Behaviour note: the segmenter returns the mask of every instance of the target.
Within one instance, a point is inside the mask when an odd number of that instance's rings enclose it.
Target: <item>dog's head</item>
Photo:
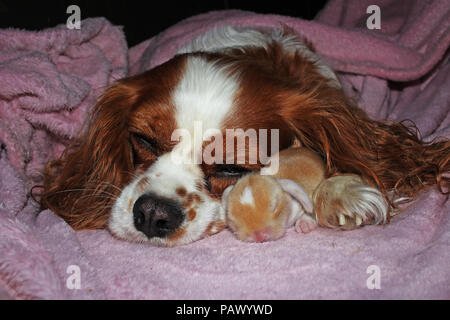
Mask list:
[[[266,33],[251,31],[240,33],[233,29],[234,41],[210,47],[208,51],[202,51],[194,45],[160,66],[139,75],[120,80],[105,92],[94,109],[92,120],[85,134],[66,150],[61,159],[48,165],[42,203],[64,218],[76,229],[108,227],[113,234],[122,239],[169,246],[188,243],[217,232],[225,227],[224,213],[220,203],[222,192],[246,173],[266,168],[269,174],[277,170],[276,163],[266,161],[270,156],[299,142],[316,149],[327,157],[330,148],[327,138],[336,131],[330,121],[341,114],[348,104],[332,71],[322,64],[309,48],[292,35],[281,32]],[[230,38],[217,31],[209,39]],[[325,122],[328,113],[332,115]]]
[[[113,202],[108,223],[109,230],[116,236],[123,239],[148,242],[158,245],[177,245],[191,242],[220,231],[225,227],[225,218],[221,203],[221,195],[225,188],[234,183],[244,174],[264,168],[276,171],[277,162],[268,162],[269,156],[294,144],[295,134],[277,110],[270,92],[259,92],[268,89],[256,82],[256,75],[239,70],[240,59],[208,53],[193,53],[180,55],[160,66],[141,75],[123,80],[107,91],[97,107],[99,112],[114,113],[109,116],[100,113],[94,126],[103,131],[108,120],[116,122],[108,138],[115,147],[97,140],[96,144],[102,148],[116,148],[120,145],[129,146],[124,148],[127,166],[113,171],[123,172],[127,182],[115,185],[122,189],[117,199]],[[124,130],[122,141],[115,130]],[[110,158],[112,165],[120,160]]]

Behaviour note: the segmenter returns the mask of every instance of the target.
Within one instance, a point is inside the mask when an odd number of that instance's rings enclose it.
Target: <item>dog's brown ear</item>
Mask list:
[[[77,139],[67,148],[59,159],[48,163],[44,171],[43,191],[40,195],[41,207],[50,209],[63,218],[75,229],[89,229],[104,228],[108,220],[108,213],[115,198],[133,170],[133,162],[127,127],[127,113],[135,102],[136,96],[135,88],[125,80],[116,84],[107,90],[93,109],[92,120],[85,133]]]
[[[372,120],[360,109],[350,102],[341,89],[325,86],[318,86],[308,91],[292,90],[286,91],[281,95],[279,112],[288,124],[292,127],[301,143],[321,154],[326,160],[328,177],[338,172],[347,173],[355,173],[361,175],[369,182],[376,186],[386,195],[389,190],[394,189],[401,195],[412,197],[418,193],[424,186],[437,184],[441,191],[448,194],[450,183],[450,178],[442,175],[450,170],[450,140],[430,143],[425,142],[418,136],[416,127],[408,127],[402,123],[376,121]]]

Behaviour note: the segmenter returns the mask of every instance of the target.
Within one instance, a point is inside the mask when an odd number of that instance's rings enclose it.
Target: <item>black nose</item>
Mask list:
[[[155,237],[164,237],[168,235],[181,225],[184,218],[184,212],[181,206],[175,201],[170,199],[159,197],[151,193],[147,193],[138,198],[133,207],[134,224],[137,230],[142,231],[148,238]]]

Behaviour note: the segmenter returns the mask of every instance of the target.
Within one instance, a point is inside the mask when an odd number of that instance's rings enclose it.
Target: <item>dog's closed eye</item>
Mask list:
[[[218,189],[220,192],[226,187],[231,184],[233,184],[240,178],[244,175],[253,171],[244,167],[233,165],[221,164],[217,164],[211,169],[214,169],[205,176],[204,183],[207,190],[213,193],[217,192],[217,190],[214,190],[213,185],[216,186],[220,185],[221,187]]]
[[[242,167],[234,165],[216,165],[215,170],[214,177],[219,178],[238,178],[250,172],[251,172],[251,170],[244,167]]]
[[[132,133],[132,135],[138,146],[143,148],[147,151],[155,155],[161,154],[160,153],[162,148],[161,147],[157,140],[154,139],[139,133]]]

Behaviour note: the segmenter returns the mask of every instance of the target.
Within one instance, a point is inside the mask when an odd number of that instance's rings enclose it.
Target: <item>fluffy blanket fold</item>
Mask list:
[[[279,27],[287,25],[311,41],[320,55],[337,71],[346,91],[375,119],[408,120],[415,121],[426,141],[441,136],[450,138],[450,69],[448,48],[450,44],[450,3],[446,1],[377,0],[381,13],[381,30],[367,30],[366,25],[368,1],[333,0],[311,21],[276,15],[265,15],[236,10],[211,12],[186,19],[154,37],[128,50],[122,29],[101,18],[85,19],[80,30],[69,30],[63,25],[37,32],[8,29],[0,30],[0,298],[51,299],[375,299],[403,298],[450,299],[450,202],[434,188],[425,191],[387,226],[367,226],[358,230],[345,232],[321,229],[306,235],[296,234],[292,229],[279,241],[256,244],[241,243],[227,230],[209,238],[182,247],[160,248],[116,240],[105,230],[75,232],[61,219],[48,210],[40,211],[29,195],[30,188],[41,180],[40,170],[47,161],[57,157],[70,140],[81,130],[98,95],[116,79],[141,72],[170,59],[178,49],[199,34],[219,25]],[[369,289],[367,283],[371,264],[380,270],[380,289]],[[80,273],[80,289],[70,289],[71,268],[78,265]]]

